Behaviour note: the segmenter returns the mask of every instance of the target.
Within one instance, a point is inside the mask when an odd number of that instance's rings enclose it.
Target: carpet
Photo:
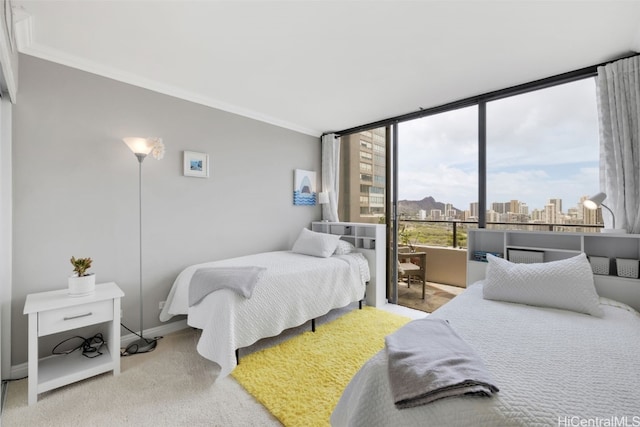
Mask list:
[[[366,361],[384,347],[384,337],[410,321],[408,318],[370,307],[365,307],[361,310],[354,310],[331,322],[318,326],[315,333],[308,331],[275,346],[242,357],[232,376],[285,426],[329,426],[329,418],[344,389],[353,376]]]
[[[199,330],[186,329],[165,336],[160,340],[156,349],[151,352],[121,358],[121,375],[114,377],[110,372],[41,394],[36,405],[27,406],[27,379],[9,382],[6,401],[2,415],[2,425],[9,427],[160,427],[215,427],[248,426],[277,427],[282,425],[232,378],[226,377],[215,381],[219,370],[217,365],[200,356],[195,349],[200,334]]]

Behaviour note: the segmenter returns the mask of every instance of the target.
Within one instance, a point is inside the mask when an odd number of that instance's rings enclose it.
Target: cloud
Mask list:
[[[598,191],[598,121],[595,103],[595,79],[587,79],[487,103],[487,204],[515,199],[526,202],[530,208],[543,208],[549,198],[563,198],[563,210],[578,203],[580,196],[593,194]],[[417,199],[432,196],[441,202],[448,202],[460,209],[468,209],[469,203],[477,201],[478,148],[477,107],[473,106],[399,124],[399,199]]]

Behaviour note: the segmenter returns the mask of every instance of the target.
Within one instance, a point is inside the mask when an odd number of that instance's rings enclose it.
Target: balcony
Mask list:
[[[398,283],[398,304],[404,306],[427,312],[432,312],[466,289],[467,233],[468,228],[477,228],[477,222],[457,221],[413,220],[399,220],[399,246],[409,246],[410,250],[426,253],[426,275],[427,287],[426,298],[422,301],[422,285],[415,280],[409,287],[406,280]],[[509,229],[539,231],[574,232],[599,232],[603,225],[519,223],[492,222],[487,224],[487,229]]]

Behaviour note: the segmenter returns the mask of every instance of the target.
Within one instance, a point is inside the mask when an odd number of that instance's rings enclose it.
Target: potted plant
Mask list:
[[[95,290],[95,277],[94,273],[87,273],[87,271],[91,266],[92,262],[92,258],[76,258],[72,256],[70,261],[74,268],[74,275],[68,278],[69,294],[72,296],[83,296],[92,294]]]
[[[410,252],[415,252],[415,248],[412,241],[411,240],[410,231],[407,229],[406,224],[402,224],[402,226],[398,233],[399,237],[400,237],[400,241],[403,246],[408,247]]]

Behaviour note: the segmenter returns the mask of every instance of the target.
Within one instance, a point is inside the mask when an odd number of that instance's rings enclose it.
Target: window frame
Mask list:
[[[486,228],[486,219],[487,203],[486,196],[487,170],[486,166],[487,144],[487,126],[486,107],[488,102],[576,81],[597,76],[597,68],[603,64],[595,65],[545,78],[515,86],[463,99],[438,106],[419,110],[414,112],[339,131],[331,132],[339,136],[349,135],[361,132],[371,132],[377,128],[387,127],[387,134],[400,123],[455,110],[472,106],[477,106],[478,110],[478,228]],[[386,211],[387,223],[395,227],[397,219],[390,216],[390,212],[397,212],[397,191],[390,191],[394,198],[387,203],[391,208]],[[386,177],[393,177],[393,181],[397,181],[396,170],[392,157],[386,167]],[[397,142],[397,138],[390,138],[390,142],[394,147]]]

